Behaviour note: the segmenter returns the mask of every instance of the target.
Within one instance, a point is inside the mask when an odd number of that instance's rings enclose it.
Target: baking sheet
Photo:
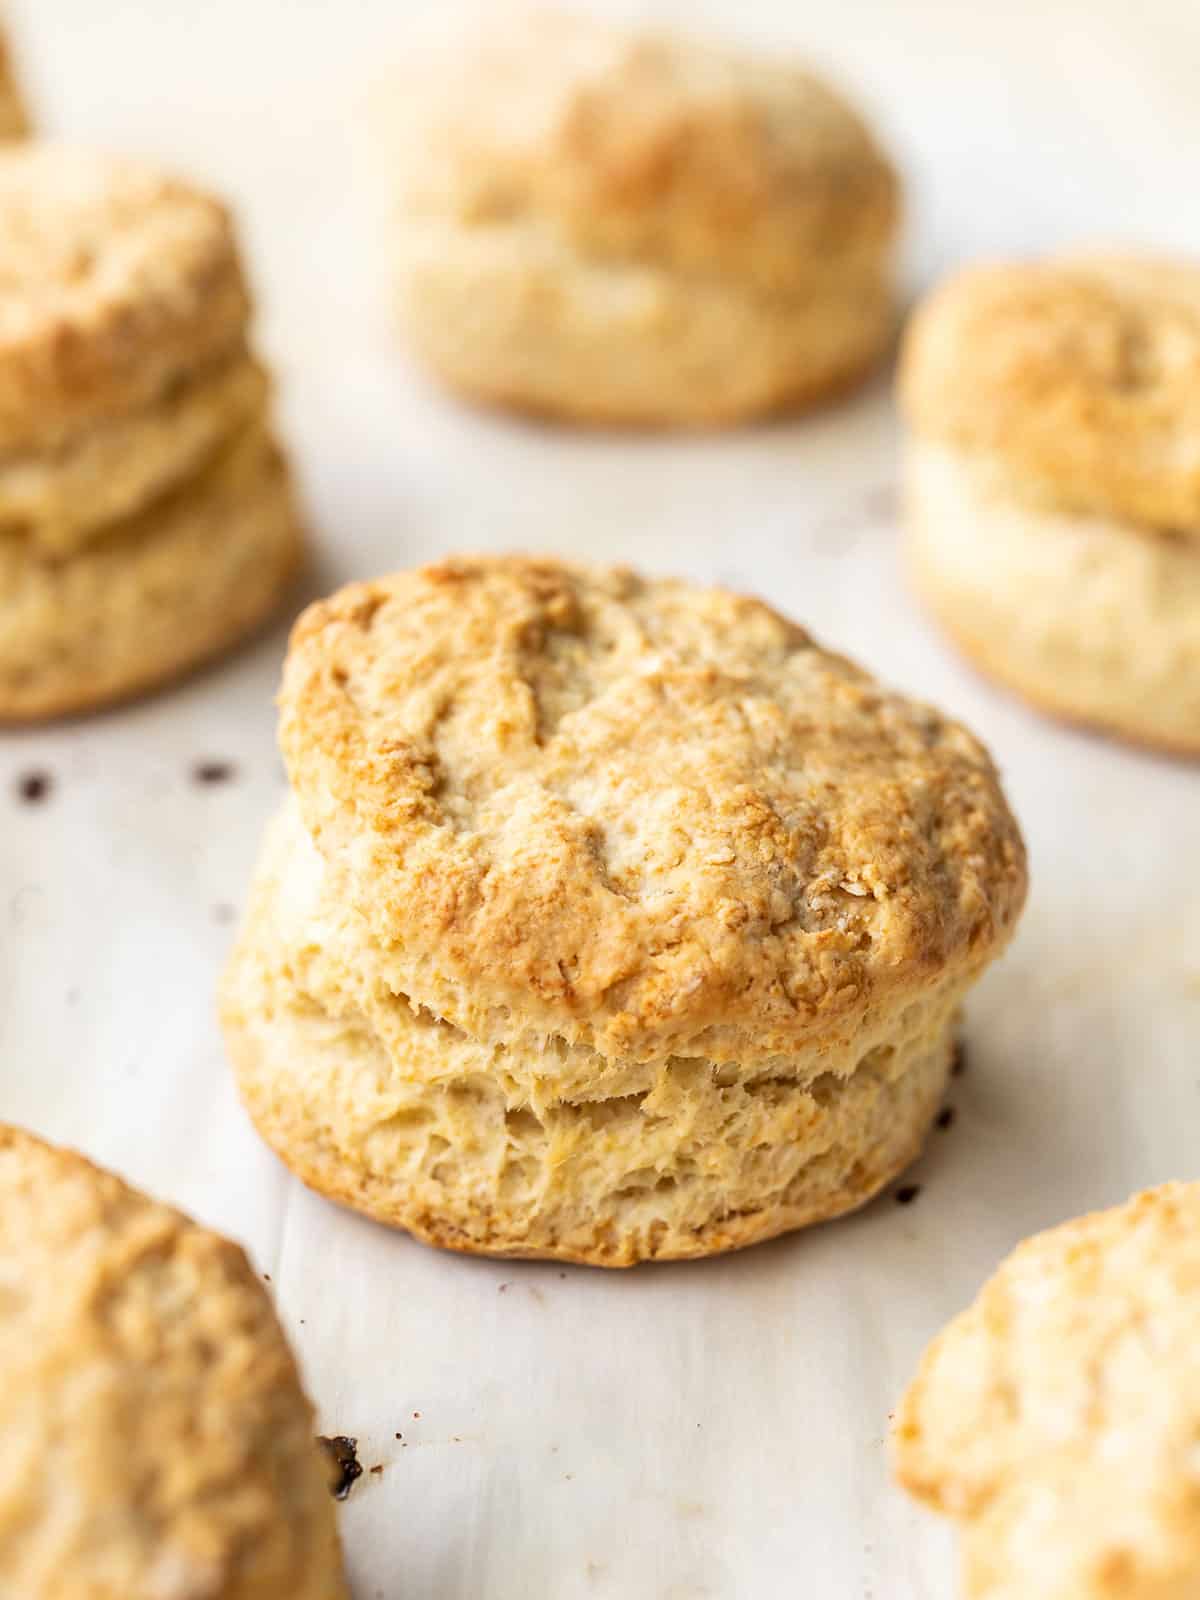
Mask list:
[[[86,1151],[243,1240],[270,1279],[328,1431],[356,1434],[367,1467],[342,1516],[357,1600],[678,1600],[694,1596],[764,1600],[944,1600],[954,1592],[952,1536],[888,1485],[886,1418],[924,1343],[1022,1234],[1169,1176],[1200,1176],[1200,773],[1045,724],[973,678],[931,633],[906,593],[896,557],[894,427],[884,383],[810,421],[694,440],[560,433],[458,409],[411,373],[388,335],[376,237],[377,199],[358,116],[365,85],[420,8],[377,2],[38,0],[17,14],[27,67],[50,123],[65,135],[158,156],[223,186],[239,203],[263,304],[262,337],[281,380],[284,416],[321,546],[315,590],[462,547],[559,550],[732,583],[766,595],[892,682],[951,708],[990,741],[1029,839],[1034,888],[1017,944],[970,1001],[968,1072],[952,1084],[955,1124],[932,1137],[911,1206],[887,1196],[856,1218],[720,1261],[618,1274],[442,1256],[332,1208],[284,1176],[238,1111],[213,1018],[212,993],[265,820],[284,792],[271,707],[285,630],[171,693],[98,719],[0,739],[0,1114]],[[873,104],[913,178],[912,281],[970,254],[1126,234],[1197,248],[1192,160],[1200,125],[1193,92],[1200,17],[1186,0],[1064,0],[992,15],[939,0],[833,6],[712,3],[623,7],[784,44],[805,41]],[[53,779],[40,803],[19,802],[19,778],[36,771]],[[200,762],[230,763],[228,782],[198,782]]]

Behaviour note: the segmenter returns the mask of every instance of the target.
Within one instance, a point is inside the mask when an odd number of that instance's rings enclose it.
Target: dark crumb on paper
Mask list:
[[[418,1411],[414,1411],[412,1415],[415,1420],[420,1420],[422,1414]]]
[[[218,903],[213,907],[212,912],[213,919],[217,924],[226,925],[234,920],[236,913],[235,908],[227,903]]]
[[[565,1280],[568,1275],[566,1271],[560,1271],[558,1275],[561,1280]]]
[[[192,779],[196,784],[206,786],[221,784],[231,781],[235,774],[235,768],[231,762],[216,760],[204,760],[194,763],[192,770]]]
[[[265,1282],[270,1283],[271,1279],[270,1274],[264,1272],[262,1275]]]
[[[967,1049],[964,1041],[958,1040],[955,1045],[950,1070],[951,1077],[961,1077],[967,1069]]]
[[[921,1192],[921,1185],[912,1184],[903,1186],[895,1191],[895,1199],[898,1204],[906,1206],[914,1202]]]
[[[378,1463],[371,1466],[369,1469],[370,1474],[377,1476],[382,1475],[384,1468],[384,1464]]]
[[[935,1126],[940,1130],[945,1131],[952,1127],[956,1118],[956,1109],[951,1106],[945,1106],[938,1114],[935,1120]]]
[[[317,1436],[317,1442],[325,1452],[336,1468],[336,1476],[331,1479],[330,1491],[336,1500],[342,1501],[347,1498],[353,1485],[364,1472],[357,1455],[357,1438],[345,1436]]]
[[[498,1293],[503,1294],[512,1286],[511,1282],[503,1282],[498,1285]]]
[[[38,770],[32,770],[21,775],[16,782],[16,792],[21,802],[28,805],[38,804],[47,799],[53,788],[54,780],[49,772]]]

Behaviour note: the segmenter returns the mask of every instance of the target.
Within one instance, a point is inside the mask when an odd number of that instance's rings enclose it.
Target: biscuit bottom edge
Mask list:
[[[38,721],[107,706],[147,692],[198,667],[253,633],[277,609],[301,565],[305,544],[285,462],[267,431],[256,425],[235,439],[210,467],[176,491],[61,562],[40,560],[21,539],[0,540],[0,724]]]
[[[795,414],[834,400],[864,381],[882,359],[893,333],[895,306],[887,252],[826,266],[802,279],[794,296],[768,295],[742,283],[677,272],[647,263],[592,258],[528,221],[474,228],[425,219],[407,224],[397,256],[397,306],[401,327],[419,360],[448,388],[479,404],[551,421],[602,427],[706,429]]]
[[[661,1064],[649,1091],[588,1101],[536,1098],[519,1088],[499,1052],[464,1041],[459,1032],[414,1012],[412,1050],[392,1033],[386,1045],[360,1013],[335,1014],[298,985],[287,945],[271,947],[254,913],[227,972],[222,993],[223,1028],[243,1102],[263,1138],[304,1182],[328,1197],[434,1245],[485,1255],[544,1257],[612,1267],[717,1254],[837,1216],[865,1204],[917,1156],[940,1103],[949,1071],[959,986],[941,996],[917,1033],[869,1051],[850,1075],[730,1077],[703,1059],[674,1057]],[[423,1071],[420,1053],[438,1053],[442,1029],[446,1059]]]
[[[915,587],[951,641],[984,673],[1053,717],[1185,759],[1200,756],[1200,544],[1185,536],[1154,532],[1112,519],[1073,515],[1021,500],[991,464],[954,450],[924,443],[911,446],[907,468],[907,563]]]

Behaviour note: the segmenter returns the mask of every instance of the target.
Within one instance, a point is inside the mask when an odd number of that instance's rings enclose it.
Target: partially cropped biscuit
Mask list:
[[[490,24],[480,35],[408,71],[395,87],[389,112],[389,156],[398,181],[395,230],[399,309],[416,352],[452,387],[486,402],[577,421],[642,425],[713,425],[812,404],[856,381],[879,359],[890,337],[893,314],[892,257],[900,206],[897,175],[861,118],[829,85],[798,66],[668,34],[639,32],[567,14],[540,11]]]
[[[983,669],[1050,711],[1144,743],[1200,755],[1200,263],[1098,257],[969,270],[942,287],[919,312],[904,344],[899,392],[911,429],[907,469],[909,549],[916,581],[944,627]]]
[[[1083,1218],[1026,1241],[997,1272],[974,1304],[933,1343],[896,1419],[894,1444],[898,1475],[911,1492],[964,1524],[964,1590],[971,1600],[1193,1600],[1200,1587],[1200,1184],[1174,1184],[1140,1195],[1122,1207]]]
[[[676,582],[517,557],[460,560],[349,588],[307,611],[294,630],[282,691],[282,740],[293,796],[268,837],[245,925],[222,988],[223,1023],[244,1100],[264,1136],[308,1184],[369,1214],[450,1248],[620,1265],[729,1250],[860,1206],[916,1155],[943,1090],[960,999],[1010,936],[1026,891],[1023,845],[985,750],[936,712],[892,694],[759,601]]]
[[[248,347],[249,298],[230,219],[219,201],[141,164],[44,144],[0,152],[0,677],[0,720],[40,717],[108,703],[184,671],[257,626],[278,604],[297,562],[302,540],[285,467],[270,439],[270,383]],[[194,530],[180,548],[182,522]],[[206,517],[210,535],[194,533]]]
[[[0,1125],[0,1428],[5,1448],[0,1484],[0,1592],[26,1600],[348,1600],[325,1462],[314,1441],[312,1410],[266,1292],[240,1249],[69,1151],[56,1149],[19,1130]]]
[[[21,139],[29,133],[29,122],[23,97],[20,90],[9,44],[5,34],[3,13],[0,11],[0,140]]]

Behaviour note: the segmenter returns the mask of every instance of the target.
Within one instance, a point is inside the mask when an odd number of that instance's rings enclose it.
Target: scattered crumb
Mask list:
[[[397,1431],[394,1436],[397,1441],[402,1440],[402,1432]]]
[[[503,1294],[512,1286],[511,1281],[506,1281],[498,1285],[498,1293]]]
[[[422,1414],[418,1411],[414,1411],[412,1415],[415,1420],[420,1420]]]
[[[381,1475],[384,1471],[384,1463],[378,1463],[373,1465],[369,1469],[369,1473],[376,1476]]]
[[[54,785],[54,781],[50,773],[42,770],[32,770],[21,775],[17,780],[16,791],[21,802],[25,804],[37,804],[49,797]]]
[[[192,770],[192,781],[199,785],[208,786],[226,783],[233,779],[236,770],[231,762],[217,760],[205,760],[194,763]]]
[[[906,1206],[912,1203],[921,1194],[921,1186],[916,1184],[903,1186],[895,1191],[895,1199],[898,1204]]]
[[[950,1071],[951,1076],[958,1077],[963,1075],[967,1068],[967,1050],[965,1042],[960,1039],[955,1044]]]
[[[329,1457],[335,1469],[335,1474],[331,1476],[330,1491],[336,1500],[342,1501],[347,1498],[354,1484],[364,1471],[357,1458],[357,1438],[340,1436],[317,1436],[317,1442]]]
[[[945,1106],[938,1114],[935,1120],[936,1127],[940,1130],[947,1130],[952,1127],[956,1119],[956,1109],[952,1106]]]
[[[264,1272],[262,1275],[265,1282],[271,1282],[271,1277],[269,1273]]]

